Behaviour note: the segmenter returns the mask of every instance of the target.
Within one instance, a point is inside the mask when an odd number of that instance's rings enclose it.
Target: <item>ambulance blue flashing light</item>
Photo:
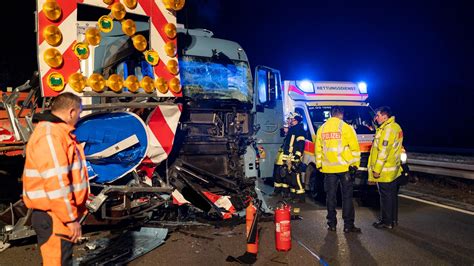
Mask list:
[[[356,85],[358,85],[359,92],[362,94],[366,94],[367,92],[367,84],[364,82],[360,82]]]
[[[296,84],[299,89],[304,92],[309,93],[314,92],[314,87],[312,82],[308,80],[304,80],[300,81],[297,81]]]

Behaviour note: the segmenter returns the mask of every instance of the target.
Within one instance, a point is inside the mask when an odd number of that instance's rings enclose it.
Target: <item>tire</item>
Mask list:
[[[326,196],[324,190],[324,178],[322,174],[315,169],[314,165],[309,165],[307,168],[306,172],[306,176],[309,177],[309,194],[313,200],[314,199],[317,202],[325,203],[325,198]]]

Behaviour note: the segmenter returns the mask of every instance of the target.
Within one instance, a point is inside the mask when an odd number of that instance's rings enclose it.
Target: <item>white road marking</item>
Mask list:
[[[401,197],[424,203],[435,206],[451,210],[467,214],[472,215],[474,215],[474,212],[466,210],[461,209],[454,207],[438,203],[429,201],[406,195],[400,194],[399,193],[399,197]]]

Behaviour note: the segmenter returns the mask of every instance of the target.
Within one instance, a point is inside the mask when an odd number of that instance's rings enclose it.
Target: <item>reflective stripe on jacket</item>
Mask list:
[[[356,134],[354,129],[342,120],[336,117],[331,117],[319,128],[317,132],[315,148],[316,156],[316,164],[318,169],[321,169],[321,172],[326,173],[338,173],[347,172],[350,165],[359,167],[360,161],[360,149]]]
[[[300,161],[303,155],[305,144],[305,138],[306,132],[302,123],[299,123],[289,128],[288,134],[285,138],[283,146],[283,160]]]
[[[402,149],[403,136],[403,132],[400,126],[395,121],[395,117],[392,116],[377,129],[370,153],[368,165],[369,181],[374,182],[380,182],[382,183],[391,182],[401,175],[402,170],[401,165],[400,157]],[[376,179],[373,176],[373,171],[380,174],[380,177]]]
[[[280,148],[279,149],[276,156],[275,163],[277,165],[283,165],[283,150],[284,149]]]
[[[77,143],[75,137],[71,132],[74,128],[63,122],[57,123],[42,121],[36,127],[28,142],[26,149],[26,157],[25,166],[23,174],[23,199],[27,207],[40,210],[53,212],[64,223],[75,221],[79,219],[86,211],[85,204],[88,197],[89,189],[87,170],[83,148]]]

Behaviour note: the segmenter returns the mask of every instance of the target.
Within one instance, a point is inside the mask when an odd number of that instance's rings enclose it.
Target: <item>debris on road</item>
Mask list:
[[[151,228],[143,227],[136,231],[127,231],[119,236],[114,238],[102,238],[86,243],[86,247],[91,251],[75,259],[74,265],[111,265],[124,264],[133,260],[151,251],[164,243],[169,230],[162,228]]]

